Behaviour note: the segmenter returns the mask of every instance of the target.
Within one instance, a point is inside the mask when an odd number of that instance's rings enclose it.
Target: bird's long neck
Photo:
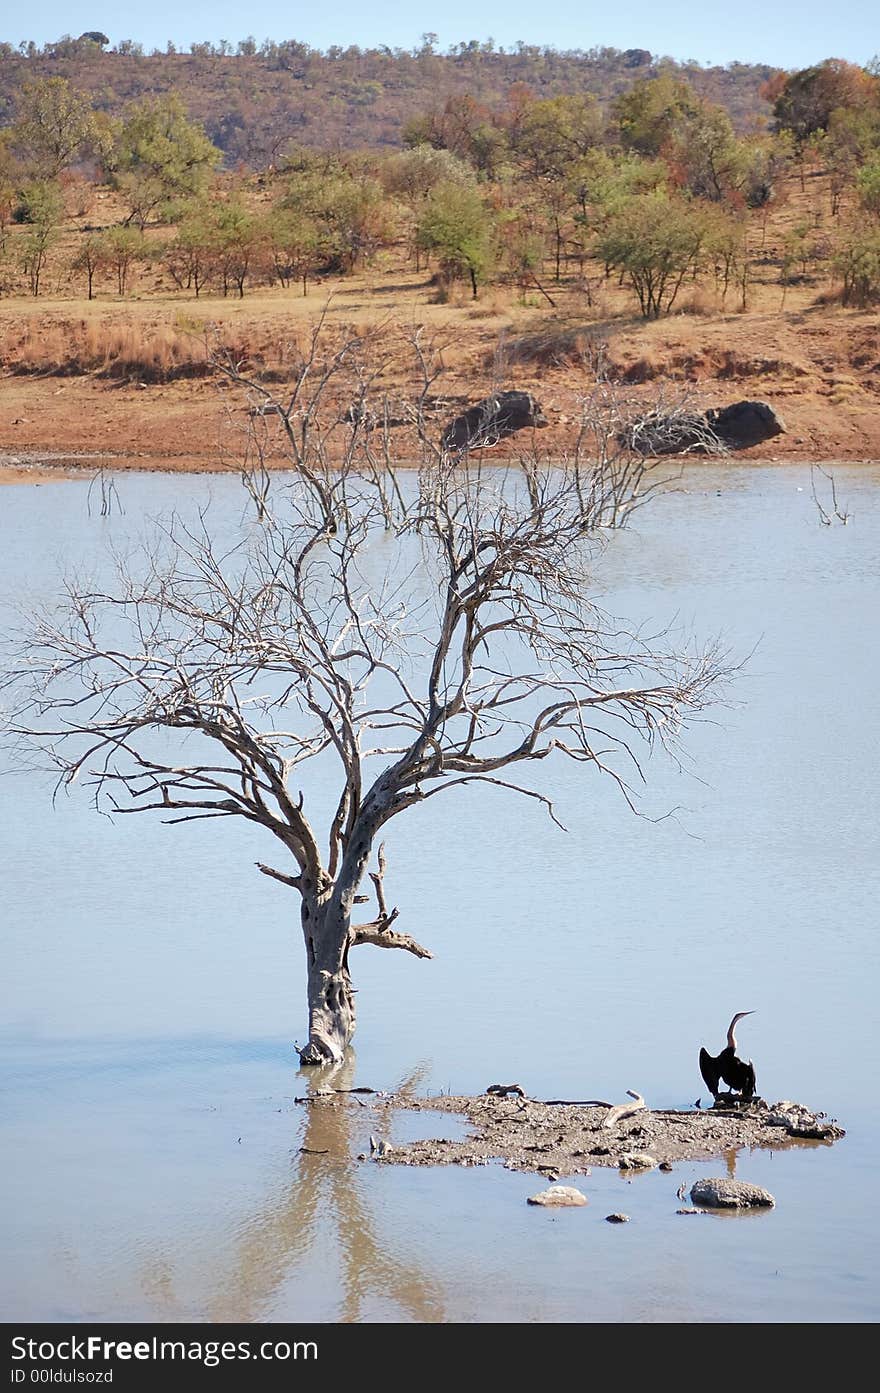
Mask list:
[[[731,1022],[727,1034],[727,1047],[736,1050],[735,1027],[740,1016],[736,1015]]]

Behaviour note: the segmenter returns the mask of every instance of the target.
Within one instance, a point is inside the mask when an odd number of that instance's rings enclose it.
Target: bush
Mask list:
[[[656,318],[671,310],[685,277],[700,270],[708,234],[705,219],[699,207],[685,199],[658,189],[629,199],[611,218],[597,239],[597,253],[609,269],[618,269],[627,276],[637,296],[642,314],[646,318]]]
[[[834,262],[835,268],[843,279],[842,304],[860,308],[866,308],[880,301],[880,228],[852,229],[839,246]]]

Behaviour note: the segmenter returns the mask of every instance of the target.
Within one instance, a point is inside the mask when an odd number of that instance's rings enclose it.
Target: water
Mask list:
[[[359,1030],[346,1085],[468,1092],[516,1079],[534,1096],[619,1098],[635,1087],[655,1106],[687,1106],[704,1090],[695,1062],[700,1043],[717,1053],[733,1011],[755,1009],[738,1034],[766,1098],[791,1097],[836,1116],[848,1130],[843,1142],[733,1156],[627,1180],[601,1169],[582,1181],[589,1207],[554,1215],[524,1205],[540,1181],[497,1168],[408,1169],[357,1163],[371,1130],[367,1108],[334,1115],[292,1101],[309,1090],[291,1045],[305,1034],[302,947],[293,895],[253,869],[272,852],[252,830],[225,822],[171,829],[144,818],[101,819],[80,794],[51,803],[43,780],[18,774],[0,781],[5,1001],[2,1145],[5,1252],[0,1302],[6,1320],[867,1321],[877,1319],[878,1219],[870,1197],[880,1132],[872,1099],[877,979],[877,781],[880,468],[836,467],[837,491],[853,516],[850,526],[820,527],[804,467],[689,466],[680,492],[639,513],[634,529],[613,538],[597,577],[610,611],[721,636],[746,663],[725,707],[691,733],[687,771],[652,759],[643,810],[660,822],[633,817],[610,786],[574,767],[546,768],[565,834],[531,805],[499,790],[466,790],[407,813],[389,828],[389,899],[436,960],[358,949]],[[89,517],[85,484],[22,485],[2,491],[1,593],[9,601],[50,596],[64,567],[101,567],[108,543],[123,547],[151,515],[211,503],[212,526],[232,530],[242,513],[234,480],[128,474],[119,484],[125,516]],[[678,1185],[729,1170],[774,1192],[774,1211],[736,1218],[676,1216]],[[604,1214],[623,1209],[633,1222],[611,1227]],[[430,1124],[454,1137],[454,1121],[440,1116]]]

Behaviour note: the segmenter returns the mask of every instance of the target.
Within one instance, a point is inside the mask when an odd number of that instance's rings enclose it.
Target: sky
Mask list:
[[[297,5],[275,0],[188,0],[153,0],[147,8],[128,11],[116,0],[41,0],[33,11],[10,6],[0,18],[0,39],[14,44],[31,39],[40,44],[88,30],[101,30],[115,43],[125,38],[163,49],[168,39],[181,48],[199,40],[297,39],[321,50],[335,44],[411,48],[419,46],[423,32],[436,32],[441,50],[463,40],[493,38],[497,45],[513,46],[518,40],[557,48],[638,47],[681,60],[695,59],[703,63],[762,62],[785,68],[801,67],[830,56],[865,64],[880,50],[880,26],[873,0],[720,0],[629,0],[619,7],[588,0],[551,7],[548,11],[528,0],[427,0],[418,5],[392,0],[335,0],[334,5]]]

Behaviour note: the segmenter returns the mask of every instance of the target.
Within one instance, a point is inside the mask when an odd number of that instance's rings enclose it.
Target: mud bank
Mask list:
[[[514,1095],[416,1097],[408,1094],[376,1095],[360,1102],[346,1094],[320,1093],[297,1101],[314,1108],[370,1108],[374,1135],[370,1158],[383,1164],[471,1166],[499,1162],[510,1170],[537,1173],[547,1178],[588,1173],[595,1166],[637,1170],[684,1161],[707,1160],[744,1148],[828,1147],[846,1134],[834,1119],[787,1100],[769,1104],[758,1098],[746,1105],[677,1111],[611,1105],[595,1102],[541,1101]],[[397,1109],[465,1118],[471,1129],[463,1140],[446,1138],[438,1116],[437,1136],[398,1145],[388,1143]]]

